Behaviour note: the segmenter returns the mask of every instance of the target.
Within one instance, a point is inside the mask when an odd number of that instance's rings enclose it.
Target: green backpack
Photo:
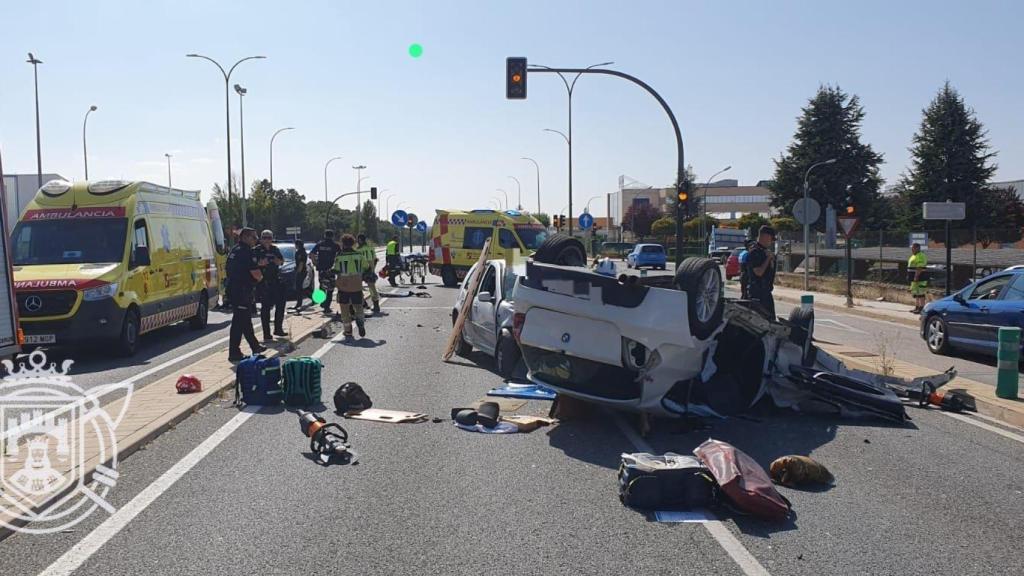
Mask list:
[[[286,360],[281,367],[283,378],[284,402],[289,405],[296,406],[307,406],[321,403],[321,375],[322,363],[317,359],[310,357],[300,357]]]

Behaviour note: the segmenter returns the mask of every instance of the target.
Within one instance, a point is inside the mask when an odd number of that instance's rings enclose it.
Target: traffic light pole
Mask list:
[[[542,68],[530,66],[529,72],[538,73],[597,74],[609,75],[625,79],[641,87],[657,100],[668,116],[673,128],[677,146],[677,169],[676,198],[685,186],[685,170],[683,141],[677,120],[667,102],[650,86],[638,78],[622,72],[599,68]],[[676,254],[677,266],[681,257],[683,248],[683,210],[682,203],[677,202],[676,215]]]

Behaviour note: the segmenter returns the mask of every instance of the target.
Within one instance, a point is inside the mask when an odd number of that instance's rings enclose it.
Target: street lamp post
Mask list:
[[[389,194],[385,200],[385,212],[384,217],[390,221],[390,199],[396,196],[396,194]]]
[[[241,180],[242,185],[241,196],[242,224],[243,228],[247,226],[247,216],[246,193],[248,187],[245,174],[244,134],[244,115],[243,98],[247,93],[247,89],[235,83],[234,88],[239,97],[240,123],[240,142],[241,164]]]
[[[86,113],[83,122],[82,138],[83,140],[83,156],[84,162],[85,180],[89,181],[88,170],[88,164],[87,141],[86,133],[87,121],[90,113],[98,110],[97,106],[92,105]]]
[[[521,160],[527,160],[533,163],[535,167],[536,173],[536,179],[537,187],[536,185],[537,195],[537,213],[541,213],[540,192],[540,172],[538,163],[534,159],[527,157],[522,157]]]
[[[342,158],[343,157],[338,156],[330,159],[326,162],[324,170],[324,178],[325,200],[328,204],[325,213],[325,230],[329,229],[329,215],[331,206],[328,194],[328,168],[331,163]]]
[[[507,192],[501,188],[497,188],[496,190],[501,192],[504,194],[505,200],[504,206],[503,210],[507,210],[509,205],[508,200]]]
[[[357,234],[359,231],[359,223],[361,211],[361,182],[363,178],[361,176],[361,171],[367,167],[364,165],[356,165],[351,167],[357,171],[357,195],[356,193],[357,205],[355,215],[355,230]]]
[[[578,72],[571,83],[566,78],[562,73],[546,66],[534,65],[534,67],[555,71],[563,81],[567,89],[568,97],[568,135],[566,138],[568,145],[568,169],[569,203],[568,210],[571,216],[572,210],[572,176],[573,172],[572,153],[572,99],[574,87],[576,82],[585,71],[596,67],[612,65],[615,62],[605,62],[589,66]],[[570,217],[568,228],[568,234],[572,235],[572,221]]]
[[[517,178],[513,176],[508,176],[516,182],[518,191],[517,210],[522,210],[521,197],[521,186],[520,182]]]
[[[706,206],[707,190],[713,180],[718,176],[732,169],[730,164],[710,177],[704,187],[702,192],[701,207],[701,218],[699,224],[699,232],[701,240],[704,241],[707,233],[706,226],[706,218],[707,208]],[[708,242],[704,242],[706,251]]]
[[[35,112],[37,151],[37,180],[38,188],[42,188],[41,144],[40,118],[39,103],[38,79],[37,66],[43,62],[35,57],[30,51],[26,62],[33,65],[35,101]]]
[[[252,56],[243,58],[239,60],[227,71],[215,60],[209,57],[202,55],[193,53],[185,55],[187,57],[204,59],[214,63],[223,75],[225,90],[226,134],[227,174],[228,200],[229,206],[233,199],[231,175],[231,148],[230,141],[231,137],[230,128],[230,77],[236,67],[244,61],[254,59],[265,59],[265,56]]]
[[[495,203],[496,203],[497,207],[500,212],[501,208],[502,210],[501,199],[497,197],[492,197],[491,201]]]
[[[270,143],[270,156],[269,175],[269,179],[272,190],[273,188],[273,159],[274,141],[278,134],[284,131],[293,130],[295,127],[286,127],[278,130],[273,134]]]
[[[172,189],[171,166],[171,161],[172,155],[168,153],[164,153],[167,161],[168,179],[168,189]]]
[[[809,175],[813,169],[819,166],[834,164],[837,160],[834,158],[816,163],[810,166],[805,173],[803,184],[803,201],[805,220],[803,227],[803,256],[804,278],[804,290],[809,292],[809,269],[810,265],[809,258],[809,235],[810,225],[806,218],[809,193],[809,188],[808,181]]]
[[[595,195],[587,200],[584,212],[589,213],[589,206],[592,201],[601,197],[601,195]]]

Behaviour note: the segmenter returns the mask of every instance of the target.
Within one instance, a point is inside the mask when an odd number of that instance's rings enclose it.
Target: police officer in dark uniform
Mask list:
[[[280,272],[280,267],[284,262],[283,255],[278,247],[273,244],[274,238],[272,231],[264,230],[260,237],[260,243],[254,250],[257,260],[262,262],[263,280],[257,288],[260,298],[260,313],[264,342],[273,342],[273,336],[286,336],[283,327],[283,322],[286,304],[285,297],[285,290]],[[272,336],[270,328],[270,309],[274,309],[274,330]]]
[[[315,265],[319,282],[319,288],[327,294],[322,306],[324,313],[329,315],[331,311],[331,304],[333,293],[335,289],[335,273],[332,269],[336,258],[341,250],[340,246],[334,239],[334,230],[325,230],[323,239],[312,248],[309,254]]]
[[[760,303],[768,313],[770,319],[776,320],[773,294],[776,266],[774,254],[770,249],[776,237],[774,229],[769,226],[765,225],[760,227],[757,240],[751,248],[747,258],[748,276],[749,285],[748,290],[749,298]]]
[[[252,250],[257,242],[255,229],[243,228],[239,236],[239,241],[227,255],[227,269],[229,298],[233,311],[229,340],[229,361],[236,362],[244,358],[240,346],[243,335],[254,354],[258,354],[266,350],[257,340],[252,326],[251,313],[254,308],[254,286],[263,279],[259,260]]]

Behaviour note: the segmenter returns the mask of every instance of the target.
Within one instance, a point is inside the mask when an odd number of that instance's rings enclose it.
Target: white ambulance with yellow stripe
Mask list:
[[[11,243],[16,300],[26,345],[77,345],[110,342],[124,355],[135,354],[141,334],[185,320],[195,329],[205,328],[209,309],[218,302],[221,271],[218,255],[224,253],[223,236],[216,210],[208,211],[200,202],[198,191],[182,191],[144,182],[105,181],[83,182],[49,181],[24,210],[12,234]]]
[[[499,211],[491,209],[480,209],[469,211],[437,210],[432,229],[432,237],[428,255],[430,272],[441,277],[445,286],[454,287],[464,278],[469,270],[478,261],[485,240],[489,238],[491,242],[488,259],[503,259],[512,262],[517,250],[523,256],[532,254],[547,237],[547,231],[541,223],[527,213],[514,210]]]

